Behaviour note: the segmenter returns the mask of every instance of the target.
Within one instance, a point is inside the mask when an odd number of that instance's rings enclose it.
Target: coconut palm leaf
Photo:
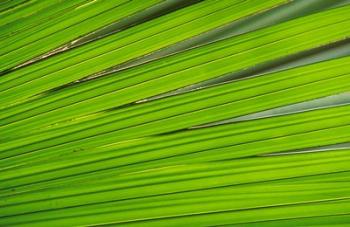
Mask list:
[[[6,0],[0,3],[0,40],[1,44],[0,81],[0,226],[253,226],[346,226],[350,224],[350,146],[350,53],[349,48],[350,26],[350,2],[346,0],[333,1],[271,0],[263,1],[219,0],[161,0],[139,1],[74,0],[70,1]]]

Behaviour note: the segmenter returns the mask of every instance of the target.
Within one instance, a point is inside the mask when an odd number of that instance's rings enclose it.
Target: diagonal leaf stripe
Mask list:
[[[154,21],[142,25],[124,33],[121,37],[129,37],[124,41],[135,42],[129,34],[134,34],[134,38],[140,39],[140,37],[144,39],[142,45],[136,44],[135,52],[129,52],[128,56],[132,53],[129,59],[140,56],[158,48],[166,46],[203,32],[209,29],[214,28],[250,14],[265,10],[283,3],[287,2],[287,0],[270,0],[262,2],[254,0],[248,2],[240,0],[231,1],[226,0],[222,1],[206,1],[199,5],[197,11],[193,12],[193,7],[189,7]],[[86,25],[91,25],[100,23],[107,19],[110,20],[110,14],[113,15],[117,12],[119,15],[123,15],[121,12],[135,8],[143,9],[139,6],[148,5],[163,1],[161,0],[153,0],[151,1],[143,1],[139,2],[131,1],[130,6],[122,7],[120,11],[113,12],[113,11],[100,15],[104,20],[97,18],[90,23],[87,20],[80,24],[79,30],[84,30]],[[3,68],[19,63],[17,57],[15,62],[10,62],[20,51],[14,51],[3,57],[3,61],[9,61]],[[159,31],[161,30],[174,28],[170,32],[186,32],[179,36],[175,36],[171,39],[163,40],[162,39],[166,33]],[[218,20],[217,15],[211,14],[217,10],[221,10],[221,15]],[[113,45],[105,46],[104,49],[116,48],[119,46],[113,43]],[[118,36],[114,36],[106,40],[108,43],[119,38]],[[114,3],[110,1],[102,1],[101,4],[113,5]],[[78,56],[81,59],[87,59],[92,58],[91,53],[89,57]],[[36,50],[34,45],[28,47],[29,50]],[[63,34],[71,36],[72,34],[72,30]],[[181,11],[190,12],[186,15],[182,17],[183,12]],[[233,13],[231,7],[234,7],[238,10]],[[115,60],[107,63],[109,66],[112,62],[119,64]],[[137,33],[141,30],[146,31],[140,34]],[[40,49],[41,43],[35,46]],[[95,12],[95,8],[91,6],[93,12]],[[158,33],[160,37],[154,36]],[[151,27],[150,31],[144,27],[148,28]],[[114,58],[109,57],[108,59],[112,60]],[[158,43],[155,39],[160,39]],[[144,37],[143,33],[148,34]],[[95,5],[101,2],[99,0]],[[131,51],[132,46],[128,48]],[[105,9],[105,7],[101,7],[101,9]],[[200,10],[203,6],[204,10]],[[193,23],[185,23],[189,21]],[[32,53],[30,57],[34,57]],[[182,26],[178,27],[183,22]],[[144,48],[139,48],[144,45]],[[106,61],[106,59],[101,62],[101,63]],[[195,6],[197,10],[197,3]],[[145,37],[150,36],[148,39]],[[172,20],[176,18],[178,20]],[[241,4],[237,6],[236,4]],[[179,24],[174,24],[174,22]],[[102,66],[106,64],[101,64]]]
[[[12,168],[3,171],[7,176],[0,179],[14,183],[18,182],[27,183],[84,173],[118,167],[119,171],[127,171],[136,164],[136,168],[148,168],[164,164],[174,165],[183,163],[219,160],[244,157],[264,153],[268,147],[270,152],[276,152],[316,145],[325,145],[340,142],[350,142],[347,135],[349,120],[346,115],[349,111],[349,106],[340,107],[275,118],[244,122],[237,124],[231,124],[186,132],[137,140],[105,147],[96,151],[81,155],[69,152],[62,158],[48,155],[58,148],[42,152],[46,160],[59,158],[57,162],[35,165],[31,162],[22,168],[15,166],[15,172]],[[34,157],[38,163],[45,161],[39,155]],[[9,165],[12,161],[4,159],[4,164]],[[19,157],[19,162],[23,165],[24,160]],[[27,179],[15,179],[23,176]],[[330,137],[330,132],[336,136]],[[64,152],[60,148],[60,155]]]
[[[174,88],[186,85],[187,84],[197,82],[198,80],[208,79],[208,73],[204,74],[195,74],[200,78],[194,77],[186,77],[187,74],[193,74],[192,70],[188,70],[181,72],[170,75],[131,86],[130,82],[134,79],[132,77],[129,82],[121,83],[122,86],[130,86],[117,92],[116,91],[95,97],[92,100],[88,99],[82,102],[77,102],[71,105],[49,112],[43,115],[37,115],[36,118],[46,119],[51,122],[55,117],[60,116],[60,120],[75,117],[81,115],[82,113],[86,114],[104,109],[122,105],[149,96],[161,93],[169,90],[168,86]],[[232,62],[235,58],[237,62],[241,59],[245,59],[256,51],[259,57],[263,58],[266,62],[266,56],[261,52],[265,49],[261,47],[253,50],[246,53],[243,52],[238,55],[233,55],[233,59],[224,59],[217,64],[221,64],[216,66],[213,71],[214,75],[218,76],[217,71],[221,74],[226,73],[222,70],[227,70],[226,72],[234,71],[232,64],[227,65],[228,62]],[[247,66],[240,61],[236,67],[242,68]],[[144,74],[145,79],[152,79],[146,74]],[[286,50],[276,50],[284,54],[285,54]],[[144,90],[147,94],[136,92],[141,90]],[[36,122],[32,117],[27,121]],[[209,64],[203,66],[206,67],[215,67]],[[238,51],[236,45],[233,45],[235,51]],[[11,92],[11,94],[20,95],[20,93]],[[256,45],[257,41],[253,41],[253,45]],[[6,98],[11,96],[5,96],[4,100],[6,103]],[[290,43],[290,38],[285,41]],[[134,78],[139,82],[139,77]],[[325,29],[324,32],[329,31],[329,29]],[[255,58],[255,65],[258,58]],[[94,93],[89,92],[89,96]],[[65,117],[65,113],[70,116]],[[315,37],[320,37],[315,34],[314,33]],[[155,87],[158,89],[149,89]],[[74,112],[80,112],[75,115]],[[153,70],[152,76],[155,75]],[[184,79],[178,80],[179,77]],[[273,46],[277,46],[275,42]],[[114,102],[118,99],[118,103]],[[297,43],[297,40],[292,41]],[[269,49],[269,46],[264,47]],[[315,42],[311,43],[315,45]],[[240,45],[246,45],[244,43]],[[74,100],[74,97],[70,100]],[[297,44],[300,45],[299,41]],[[28,90],[32,91],[33,89]]]
[[[38,25],[39,23],[49,19],[59,14],[73,9],[83,2],[83,0],[77,1],[61,2],[57,0],[51,1],[29,1],[25,8],[17,8],[11,11],[5,12],[2,19],[0,24],[1,28],[1,41],[8,37],[17,33]]]
[[[214,164],[204,164],[189,166],[176,166],[166,171],[144,172],[146,173],[127,174],[123,177],[119,177],[119,183],[109,184],[110,190],[112,186],[119,190],[111,192],[115,201],[118,195],[121,198],[133,196],[138,196],[138,190],[143,190],[143,196],[163,192],[180,190],[189,190],[189,184],[195,189],[206,187],[213,187],[228,185],[234,180],[235,184],[259,181],[266,179],[281,179],[299,176],[304,176],[337,171],[348,169],[346,163],[348,151],[338,151],[336,152],[331,152],[299,155],[283,157],[278,157],[259,158],[245,161],[234,161],[222,163],[221,165]],[[81,188],[73,187],[69,190],[59,190],[59,193],[63,193],[68,194],[77,192],[82,193],[82,190],[92,191],[100,188],[106,190],[104,186],[100,184],[95,184],[95,187],[87,187]],[[54,202],[42,200],[35,205],[40,209],[44,203],[52,204],[56,207],[63,203]],[[22,203],[25,208],[25,203],[26,193],[22,198],[19,196],[12,198]],[[48,193],[57,197],[62,196],[48,189]],[[105,201],[107,197],[106,191],[99,197]],[[36,194],[42,199],[45,197],[45,192],[41,192]],[[82,202],[85,200],[79,199],[73,199],[71,203]],[[281,168],[290,168],[290,171],[275,171]],[[187,179],[191,182],[185,185],[181,182]],[[218,180],[209,181],[206,177],[211,177]],[[125,188],[121,185],[128,185],[136,188]],[[152,183],[151,175],[155,176],[154,180],[157,184]],[[34,200],[33,193],[26,197]],[[142,182],[147,182],[147,185],[141,187],[136,185],[142,185]],[[83,194],[81,196],[88,198],[91,194]],[[91,201],[95,202],[98,197],[93,196]],[[339,165],[342,159],[345,161],[344,165]],[[158,184],[164,180],[164,187]],[[30,211],[34,208],[32,203],[29,207]],[[257,162],[255,166],[251,166],[251,162]],[[243,167],[234,168],[235,164]],[[207,183],[201,185],[202,180]],[[178,182],[170,179],[179,179]],[[323,157],[323,159],[319,159],[315,157]],[[48,196],[49,199],[53,199],[52,196]],[[69,200],[63,200],[61,201],[69,202]],[[265,162],[270,159],[272,162]],[[175,186],[169,187],[172,183]],[[232,175],[230,172],[237,173]],[[157,191],[153,190],[156,186]],[[164,175],[161,177],[158,174]],[[122,193],[123,189],[126,192]],[[258,169],[261,171],[254,171]],[[167,171],[169,175],[165,174]]]
[[[170,215],[168,216],[177,217],[181,216],[180,209],[174,209],[177,208],[183,208],[182,213],[190,213],[194,214],[197,213],[215,213],[219,211],[237,211],[258,208],[260,204],[270,206],[286,205],[324,201],[333,201],[328,198],[335,200],[334,197],[339,196],[346,193],[346,190],[342,189],[338,193],[328,189],[328,194],[324,195],[324,191],[320,190],[312,193],[288,192],[294,199],[286,199],[288,193],[275,193],[275,199],[272,200],[265,197],[271,196],[271,194],[259,196],[257,191],[255,196],[253,196],[248,194],[240,196],[238,195],[234,196],[230,195],[222,196],[218,195],[216,199],[207,199],[201,198],[183,201],[173,200],[167,204],[160,207],[154,207],[150,206],[142,209],[140,205],[135,207],[141,211],[143,211],[143,217],[153,217],[147,219],[158,219],[157,216],[152,215],[152,213],[158,213],[161,211],[163,216]],[[117,223],[135,219],[141,215],[135,210],[128,208],[131,210],[121,210],[120,215],[111,217],[111,219]],[[90,214],[96,215],[103,214],[108,215],[101,212],[97,213],[90,210]],[[61,217],[64,215],[59,213],[49,212],[56,214],[54,218]],[[70,217],[67,217],[61,221],[66,224]],[[289,201],[281,205],[279,201],[285,201]],[[204,203],[207,205],[198,206],[199,201],[200,203]],[[232,205],[232,201],[236,201],[236,205]],[[32,221],[33,219],[26,219],[26,221]],[[51,219],[44,219],[45,222]],[[88,212],[79,212],[85,214]],[[242,197],[246,198],[245,202]],[[223,197],[227,197],[226,201]],[[124,218],[120,216],[124,214]],[[167,199],[166,197],[161,199]]]
[[[197,125],[259,111],[283,105],[302,101],[343,91],[348,91],[347,82],[350,78],[346,75],[330,79],[312,83],[320,79],[332,77],[332,73],[347,74],[348,69],[332,63],[348,64],[349,58],[337,60],[299,68],[232,83],[183,95],[178,97],[177,96],[147,104],[129,108],[119,111],[98,121],[96,119],[76,125],[56,129],[4,143],[2,150],[7,150],[29,144],[34,143],[30,149],[24,147],[16,149],[16,153],[22,150],[29,151],[35,149],[39,149],[49,145],[53,145],[102,134],[112,132],[109,137],[114,141],[122,139],[129,139],[177,130]],[[35,121],[25,124],[18,123],[21,127],[15,127],[11,130],[31,131],[31,126],[40,127]],[[3,127],[4,136],[12,132]],[[257,105],[261,99],[266,100],[261,105]],[[38,144],[39,141],[44,141],[43,145]],[[345,83],[338,83],[342,78]],[[310,89],[318,86],[319,90]],[[49,120],[47,116],[42,120]],[[66,133],[67,137],[61,137]]]
[[[123,0],[116,1],[91,1],[79,6],[68,12],[36,26],[16,35],[2,41],[5,48],[3,48],[2,53],[0,69],[3,70],[8,69],[47,51],[64,44],[98,28],[111,23],[162,1],[163,0],[154,0],[138,2]],[[114,16],[118,14],[118,18]]]
[[[0,6],[0,226],[167,226],[348,226],[350,214],[350,95],[350,58],[348,49],[350,30],[350,1],[234,0],[151,0],[147,1],[129,0],[2,0]]]

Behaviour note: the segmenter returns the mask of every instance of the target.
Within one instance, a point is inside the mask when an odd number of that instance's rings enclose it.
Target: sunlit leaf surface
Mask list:
[[[0,8],[0,226],[156,226],[350,226],[350,1],[345,0],[58,0],[1,0]]]

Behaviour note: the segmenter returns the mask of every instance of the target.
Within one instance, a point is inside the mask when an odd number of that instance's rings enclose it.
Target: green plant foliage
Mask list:
[[[146,0],[49,0],[3,0],[0,5],[0,226],[244,226],[350,226],[350,58],[349,54],[350,22],[350,1],[311,0],[307,3],[302,0]],[[322,101],[332,97],[345,97],[331,104]],[[319,102],[316,109],[311,102]]]

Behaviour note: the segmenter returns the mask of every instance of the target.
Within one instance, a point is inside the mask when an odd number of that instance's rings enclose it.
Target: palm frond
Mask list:
[[[348,1],[243,0],[151,0],[147,1],[63,0],[42,1],[36,0],[4,0],[0,5],[0,32],[1,52],[0,71],[0,226],[201,226],[347,226],[350,222],[350,149],[350,107],[348,98],[332,99],[332,97],[350,97],[350,58],[348,48],[350,32],[350,6]],[[328,102],[313,103],[324,99]]]

